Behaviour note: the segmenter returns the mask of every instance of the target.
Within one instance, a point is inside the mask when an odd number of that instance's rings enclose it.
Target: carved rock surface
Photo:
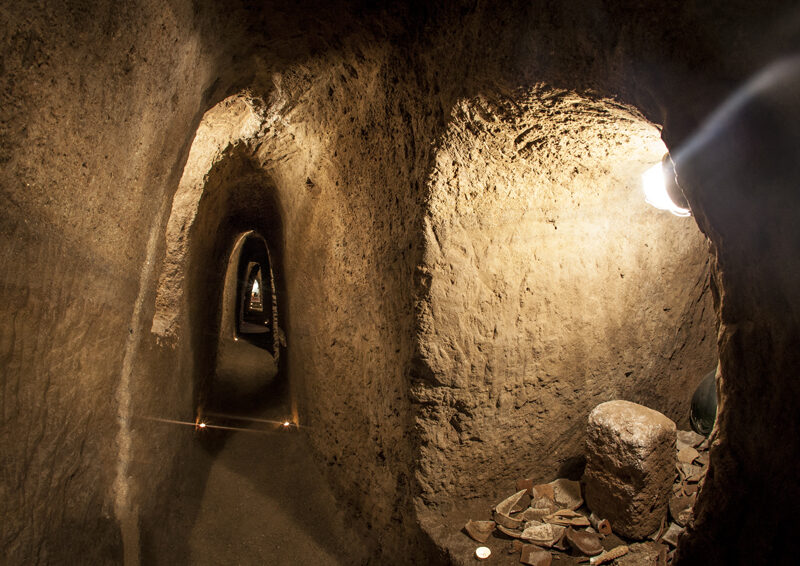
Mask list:
[[[618,400],[598,405],[589,416],[587,447],[587,464],[584,477],[587,504],[592,511],[608,519],[616,533],[639,540],[657,529],[666,511],[674,477],[676,430],[675,423],[659,412],[631,402]]]

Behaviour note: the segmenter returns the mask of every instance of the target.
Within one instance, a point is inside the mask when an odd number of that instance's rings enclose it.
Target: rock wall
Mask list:
[[[709,286],[709,258],[705,240],[693,221],[657,211],[643,201],[640,176],[666,152],[656,129],[635,112],[611,101],[538,86],[510,98],[482,96],[457,104],[436,157],[426,229],[422,300],[418,306],[424,381],[413,391],[422,407],[418,424],[423,430],[421,467],[424,496],[432,500],[498,495],[521,476],[547,482],[582,457],[586,418],[597,404],[617,398],[646,404],[688,427],[689,401],[697,383],[716,365],[716,330]]]
[[[606,207],[634,210],[629,163],[657,157],[656,133],[632,108],[663,127],[662,137],[675,152],[723,96],[796,39],[792,3],[714,2],[681,6],[592,2],[399,4],[384,11],[365,2],[243,5],[199,1],[92,3],[9,4],[0,8],[0,163],[0,285],[2,400],[0,506],[7,511],[0,533],[1,548],[9,563],[147,563],[169,538],[167,495],[182,483],[194,446],[191,429],[167,427],[139,417],[193,418],[198,359],[185,325],[171,344],[152,331],[172,203],[202,115],[226,96],[246,89],[257,99],[260,124],[228,159],[209,180],[230,191],[241,181],[273,191],[283,222],[284,270],[288,303],[288,360],[300,416],[343,499],[371,529],[385,560],[426,555],[413,504],[489,491],[467,473],[497,462],[509,478],[520,459],[547,455],[527,472],[562,463],[579,444],[580,415],[591,403],[620,394],[678,415],[682,405],[666,398],[659,373],[687,376],[713,348],[694,329],[707,328],[704,249],[686,220],[655,217],[646,207],[610,222]],[[779,197],[757,207],[759,220],[740,232],[717,199],[719,179],[691,175],[687,191],[704,230],[715,245],[723,373],[721,417],[707,493],[700,494],[698,524],[681,557],[688,562],[724,541],[730,521],[717,521],[710,502],[772,478],[782,501],[798,501],[785,463],[798,457],[784,434],[795,425],[794,358],[794,236],[788,172],[777,185]],[[746,523],[753,548],[764,549],[776,541],[767,524]],[[753,202],[752,177],[732,177],[746,206]],[[762,421],[757,447],[742,426]],[[635,325],[666,339],[642,344]],[[630,350],[636,344],[653,353],[652,364]],[[647,147],[647,159],[632,148],[637,138]],[[682,253],[690,260],[679,269],[670,262]],[[586,246],[585,255],[561,253]],[[631,220],[636,237],[621,229]],[[541,428],[554,425],[556,441]],[[554,416],[556,406],[573,418]]]
[[[798,430],[800,387],[794,377],[800,364],[798,337],[800,274],[796,254],[800,241],[796,215],[800,203],[797,186],[800,170],[796,156],[800,141],[800,59],[796,56],[770,66],[727,101],[699,131],[681,147],[677,170],[699,223],[712,242],[714,251],[714,274],[719,290],[715,301],[720,322],[720,376],[717,385],[719,400],[717,422],[712,433],[711,466],[695,510],[696,520],[679,546],[680,563],[792,563],[795,553],[788,542],[794,534],[795,512],[800,493],[793,468],[800,457],[800,447],[786,433]],[[781,501],[771,513],[748,513],[766,501]],[[729,543],[747,537],[747,545]]]
[[[0,78],[1,196],[0,292],[3,405],[0,445],[3,454],[0,505],[5,510],[0,542],[4,559],[9,564],[70,563],[78,556],[88,564],[121,562],[123,537],[134,555],[138,544],[128,488],[136,352],[149,329],[145,328],[150,264],[155,256],[161,209],[177,179],[209,88],[219,75],[216,67],[225,50],[205,51],[199,40],[208,21],[187,2],[76,3],[11,3],[0,8],[0,33],[3,49]],[[162,398],[173,399],[174,385],[164,378],[176,368],[176,360],[161,360],[163,372],[150,374],[149,387],[136,390],[140,400],[156,411]],[[153,472],[154,492],[165,476]],[[154,469],[170,468],[167,458]]]

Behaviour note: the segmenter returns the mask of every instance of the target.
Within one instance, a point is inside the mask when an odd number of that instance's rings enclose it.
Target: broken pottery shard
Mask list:
[[[675,523],[671,523],[664,536],[660,539],[674,547],[676,547],[678,543],[678,537],[683,533],[685,529]]]
[[[669,510],[671,518],[679,525],[685,527],[692,516],[692,508],[693,498],[686,496],[682,496],[680,497],[671,497],[669,505]]]
[[[550,483],[553,485],[554,497],[555,503],[561,507],[568,509],[574,510],[580,507],[583,503],[583,498],[581,492],[581,487],[580,482],[561,478]]]
[[[599,533],[603,535],[610,535],[612,532],[612,528],[610,522],[606,519],[602,519],[595,514],[596,513],[591,513],[589,519],[590,523],[595,530]]]
[[[517,539],[521,537],[521,531],[514,529],[507,528],[500,524],[496,524],[496,529],[510,537]]]
[[[550,508],[536,508],[530,507],[520,514],[519,518],[526,522],[533,521],[542,521],[544,517],[550,514],[551,512]]]
[[[698,434],[693,431],[677,431],[676,436],[678,441],[681,443],[695,448],[701,444],[706,438]]]
[[[578,552],[584,555],[593,556],[600,554],[603,550],[599,535],[581,531],[576,531],[572,528],[568,528],[565,533],[566,539],[570,546]]]
[[[552,555],[547,551],[533,545],[525,545],[522,549],[520,558],[520,562],[532,566],[549,566],[552,562]]]
[[[593,557],[589,560],[589,565],[597,565],[607,563],[623,556],[629,552],[629,548],[623,544],[612,549],[597,556]]]
[[[465,527],[465,529],[470,537],[479,542],[485,543],[489,538],[496,525],[495,521],[475,521],[469,520]]]
[[[512,511],[526,492],[526,490],[521,490],[504,500],[496,506],[495,511],[494,518],[497,523],[505,527],[513,529],[521,526],[523,520],[510,516]]]
[[[540,484],[538,485],[534,485],[531,489],[531,493],[534,499],[537,500],[544,498],[553,501],[555,497],[553,488],[552,484]]]
[[[529,494],[527,495],[532,495],[531,490],[533,486],[533,479],[520,479],[516,481],[516,490],[524,490]]]
[[[531,502],[531,498],[526,491],[521,498],[517,503],[511,510],[510,514],[513,515],[520,512],[529,507]]]
[[[707,467],[709,463],[709,455],[706,451],[705,453],[700,453],[698,457],[695,459],[694,463],[702,466]]]
[[[637,404],[625,401],[611,401],[597,406],[590,415],[587,432],[587,463],[584,477],[587,504],[592,511],[609,520],[615,533],[634,539],[642,539],[655,530],[666,513],[675,473],[676,454],[675,450],[676,428],[674,422],[659,412]]]
[[[536,544],[547,546],[551,546],[560,540],[564,533],[565,527],[533,521],[525,524],[525,528],[521,535],[523,540]]]
[[[562,509],[544,517],[543,521],[548,523],[565,526],[585,527],[590,526],[590,521],[585,516],[568,509]]]
[[[556,504],[552,499],[545,497],[534,497],[531,502],[531,508],[538,510],[545,510],[547,515],[554,512],[559,509]]]
[[[677,452],[677,458],[680,463],[692,463],[700,455],[698,451],[693,447],[687,446]]]
[[[552,559],[551,553],[533,545],[524,545],[521,552],[520,562],[532,566],[550,566]]]
[[[681,471],[685,481],[691,483],[695,483],[699,482],[702,478],[704,469],[700,466],[695,465],[691,464],[683,463],[681,466]]]

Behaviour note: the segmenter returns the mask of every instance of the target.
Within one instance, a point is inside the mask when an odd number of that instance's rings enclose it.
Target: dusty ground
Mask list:
[[[232,433],[218,453],[212,456],[207,478],[195,477],[195,481],[205,481],[205,489],[176,502],[188,533],[188,563],[196,566],[237,565],[283,565],[314,564],[328,566],[360,564],[366,561],[367,547],[353,527],[354,521],[337,504],[311,454],[306,436],[314,431],[275,432],[276,427],[261,423],[250,423],[245,431]],[[289,412],[283,405],[277,405],[259,413],[256,418],[282,420]],[[259,433],[266,428],[271,429],[270,433]]]

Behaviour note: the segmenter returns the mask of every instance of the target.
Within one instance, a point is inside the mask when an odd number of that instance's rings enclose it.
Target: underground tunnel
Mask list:
[[[615,564],[791,564],[798,489],[798,306],[798,111],[797,10],[791,2],[682,4],[603,2],[231,2],[133,0],[125,3],[49,2],[0,6],[0,167],[2,435],[2,552],[7,564],[491,564],[575,564],[584,559]],[[701,384],[717,407],[699,436],[696,393]],[[642,186],[655,178],[681,208],[671,215]]]

